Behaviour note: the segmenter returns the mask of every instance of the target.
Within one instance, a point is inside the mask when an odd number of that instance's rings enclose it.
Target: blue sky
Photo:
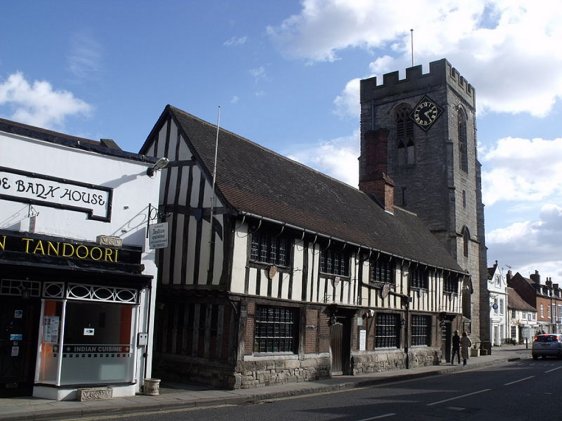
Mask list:
[[[373,0],[351,1],[325,0],[167,1],[121,0],[88,2],[80,0],[37,1],[23,0],[3,3],[0,18],[0,117],[94,139],[114,138],[124,150],[138,151],[164,107],[168,103],[215,124],[221,106],[220,126],[350,184],[357,186],[359,80],[397,70],[402,74],[411,63],[410,29],[414,28],[414,61],[427,72],[430,61],[447,58],[476,89],[479,159],[482,164],[488,260],[526,275],[535,271],[562,282],[562,120],[562,26],[562,1],[482,0],[461,1],[445,0]]]

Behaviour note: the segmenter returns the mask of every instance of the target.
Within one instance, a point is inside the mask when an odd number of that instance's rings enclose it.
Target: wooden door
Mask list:
[[[343,323],[337,322],[332,324],[330,328],[330,337],[331,359],[331,375],[339,375],[343,374]]]

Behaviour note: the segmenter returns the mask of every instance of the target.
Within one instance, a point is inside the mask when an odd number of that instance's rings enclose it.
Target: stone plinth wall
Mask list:
[[[182,356],[167,354],[155,355],[155,362],[152,373],[153,377],[160,378],[164,382],[191,382],[209,385],[219,388],[230,389],[240,388],[239,380],[234,374],[234,367],[229,365],[212,362],[204,359]]]
[[[247,357],[242,361],[238,363],[236,377],[239,378],[240,387],[245,389],[263,387],[271,385],[289,383],[310,381],[322,378],[326,378],[330,376],[330,359],[329,355],[316,355],[309,358],[307,357],[301,360],[291,356],[286,358],[280,357],[276,357],[269,359],[266,357]]]
[[[406,355],[403,350],[389,350],[385,351],[359,352],[352,354],[352,367],[354,375],[387,371],[406,368]],[[409,358],[409,368],[413,368],[425,366],[439,365],[441,361],[441,351],[436,348],[427,348],[411,348],[408,354]]]

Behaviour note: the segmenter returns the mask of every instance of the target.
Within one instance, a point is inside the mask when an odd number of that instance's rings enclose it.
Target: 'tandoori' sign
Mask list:
[[[104,221],[110,221],[111,214],[112,188],[90,184],[13,169],[0,167],[0,198],[2,199],[71,210],[86,213],[89,219]]]

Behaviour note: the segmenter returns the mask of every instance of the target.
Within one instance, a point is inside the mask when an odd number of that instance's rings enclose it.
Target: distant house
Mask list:
[[[553,284],[551,278],[547,278],[545,284],[541,283],[541,278],[539,272],[535,271],[528,279],[517,273],[508,279],[508,285],[516,290],[519,295],[528,303],[536,309],[537,315],[538,330],[542,332],[551,333],[557,333],[562,332],[562,291],[558,284]]]
[[[378,179],[380,194],[372,196],[174,107],[167,105],[139,153],[154,157],[167,157],[171,164],[163,170],[159,214],[169,226],[169,246],[158,251],[159,287],[157,302],[155,352],[155,375],[164,379],[190,380],[232,388],[248,388],[288,382],[306,381],[339,374],[355,374],[436,364],[449,358],[451,330],[463,329],[462,290],[469,283],[468,276],[417,216],[394,205],[388,177]]]
[[[537,316],[536,308],[527,303],[513,288],[507,287],[508,299],[509,323],[511,343],[519,344],[531,340],[532,336],[538,331]]]
[[[508,303],[506,278],[496,260],[494,265],[488,268],[488,290],[490,302],[490,319],[491,327],[490,337],[492,346],[501,346],[509,336],[508,325]]]

